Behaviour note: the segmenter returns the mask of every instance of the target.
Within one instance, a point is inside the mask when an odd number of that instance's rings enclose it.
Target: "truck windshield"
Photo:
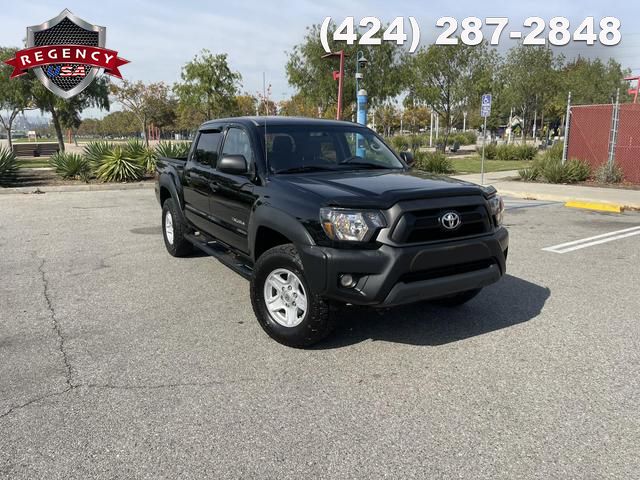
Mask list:
[[[356,126],[325,126],[303,125],[297,126],[276,125],[267,127],[266,135],[262,132],[263,140],[266,144],[268,166],[271,173],[294,173],[306,171],[369,169],[402,169],[403,165],[389,148],[370,130]]]

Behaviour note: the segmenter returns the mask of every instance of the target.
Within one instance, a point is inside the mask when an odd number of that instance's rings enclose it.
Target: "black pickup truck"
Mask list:
[[[265,332],[278,342],[295,347],[306,347],[326,337],[333,328],[332,307],[348,304],[387,307],[428,300],[451,306],[462,304],[477,295],[482,288],[499,280],[505,272],[509,233],[502,227],[503,203],[495,190],[441,176],[433,176],[410,169],[413,158],[408,152],[396,155],[373,130],[348,122],[285,117],[244,117],[208,121],[201,126],[186,159],[158,158],[156,194],[162,208],[162,226],[166,248],[172,256],[188,255],[194,246],[214,256],[250,280],[250,295],[254,313]]]

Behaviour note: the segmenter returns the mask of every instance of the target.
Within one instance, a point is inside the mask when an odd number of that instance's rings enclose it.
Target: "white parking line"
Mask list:
[[[640,226],[630,228],[590,237],[549,247],[541,249],[544,251],[563,254],[580,249],[604,243],[629,237],[636,235],[640,235]]]

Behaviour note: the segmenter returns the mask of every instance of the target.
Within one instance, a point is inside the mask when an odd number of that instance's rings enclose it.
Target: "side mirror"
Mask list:
[[[217,168],[220,172],[231,174],[239,174],[239,175],[247,173],[248,169],[248,165],[246,160],[243,155],[225,155],[218,161]]]
[[[407,151],[402,151],[404,152],[400,152],[400,157],[404,160],[407,165],[412,166],[414,165],[415,161],[414,157],[412,153]]]

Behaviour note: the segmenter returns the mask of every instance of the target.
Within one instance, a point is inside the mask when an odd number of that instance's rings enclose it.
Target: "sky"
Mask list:
[[[57,15],[65,8],[89,22],[107,27],[106,47],[118,51],[120,56],[132,62],[121,68],[123,75],[129,80],[162,81],[172,84],[179,79],[181,67],[203,48],[219,53],[227,53],[231,67],[242,74],[242,90],[252,94],[262,90],[263,71],[268,84],[272,84],[272,99],[279,101],[291,95],[294,90],[288,85],[285,70],[288,52],[304,38],[306,26],[321,22],[329,15],[339,23],[347,16],[376,16],[386,23],[398,16],[414,16],[420,25],[422,44],[430,44],[440,32],[435,27],[436,19],[442,16],[454,16],[460,21],[467,16],[486,17],[490,16],[509,17],[511,30],[523,30],[522,23],[527,16],[538,16],[548,20],[555,16],[566,16],[575,26],[588,15],[593,17],[616,16],[622,21],[622,43],[614,47],[573,45],[557,49],[570,58],[580,55],[590,57],[615,58],[635,73],[640,74],[640,3],[632,1],[585,1],[569,3],[549,0],[505,2],[468,0],[444,1],[361,1],[333,0],[263,1],[255,0],[226,2],[141,0],[115,1],[68,0],[64,2],[35,0],[19,1],[0,0],[0,46],[22,46],[27,26],[41,23]],[[514,44],[505,39],[498,49],[505,50]],[[90,111],[88,116],[101,116],[98,111]]]

